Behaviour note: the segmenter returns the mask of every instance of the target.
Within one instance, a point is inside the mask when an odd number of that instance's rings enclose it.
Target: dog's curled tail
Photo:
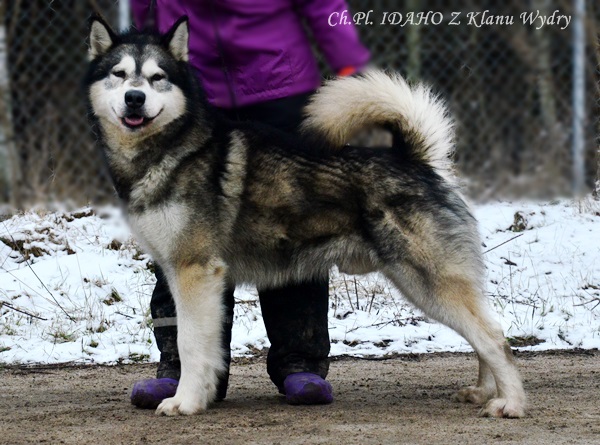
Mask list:
[[[375,126],[380,126],[391,130],[394,136],[394,144],[396,148],[400,145],[418,159],[427,163],[447,179],[453,178],[451,156],[454,145],[453,123],[448,115],[445,104],[427,87],[421,84],[411,86],[398,74],[389,75],[379,70],[370,70],[359,76],[340,78],[327,82],[311,100],[305,109],[306,117],[302,128],[315,131],[324,136],[332,145],[341,147],[360,131]]]

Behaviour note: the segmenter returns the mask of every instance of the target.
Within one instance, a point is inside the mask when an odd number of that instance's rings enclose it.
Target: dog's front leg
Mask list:
[[[206,409],[209,403],[214,401],[219,374],[225,371],[223,352],[221,348],[222,322],[224,315],[224,306],[222,300],[225,284],[225,265],[219,261],[211,261],[204,264],[193,264],[177,268],[168,273],[169,284],[176,304],[178,333],[178,346],[181,364],[181,376],[178,388],[174,397],[166,399],[158,406],[156,413],[170,416],[194,414]]]

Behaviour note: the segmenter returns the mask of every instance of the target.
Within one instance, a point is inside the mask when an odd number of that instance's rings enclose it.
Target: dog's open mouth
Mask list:
[[[126,116],[121,119],[122,123],[127,127],[131,129],[135,129],[143,127],[150,123],[156,116],[150,118],[135,114],[130,115]]]

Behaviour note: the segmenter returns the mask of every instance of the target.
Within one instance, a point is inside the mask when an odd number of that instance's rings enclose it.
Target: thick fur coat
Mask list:
[[[324,275],[333,265],[348,273],[382,272],[416,307],[465,336],[479,356],[480,370],[477,385],[459,391],[458,399],[481,404],[484,416],[523,417],[525,397],[518,372],[499,326],[490,316],[481,290],[484,272],[476,222],[455,183],[450,158],[453,142],[452,123],[442,102],[423,86],[410,87],[400,76],[373,71],[358,77],[330,81],[312,99],[304,126],[305,138],[297,139],[267,127],[251,124],[235,124],[220,118],[204,101],[201,90],[187,62],[188,23],[181,19],[165,37],[134,32],[118,37],[100,19],[94,19],[90,31],[90,68],[87,82],[93,123],[132,228],[141,243],[164,270],[177,306],[181,380],[175,397],[163,401],[156,412],[168,415],[191,414],[204,410],[214,398],[218,376],[224,369],[221,349],[222,294],[227,284],[250,283],[265,288]],[[373,126],[385,127],[393,136],[392,146],[375,148],[343,146],[358,130]]]

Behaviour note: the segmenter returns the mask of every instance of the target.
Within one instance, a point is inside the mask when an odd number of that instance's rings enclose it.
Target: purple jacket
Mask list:
[[[156,21],[160,32],[166,32],[178,18],[186,14],[189,18],[190,32],[190,63],[197,69],[209,101],[218,107],[231,108],[257,103],[315,90],[320,85],[320,73],[302,22],[304,17],[328,63],[335,72],[347,67],[361,68],[368,63],[369,53],[360,42],[354,25],[329,26],[329,16],[335,12],[341,13],[348,7],[343,0],[156,0]],[[142,27],[149,10],[150,0],[130,0],[137,28]]]

